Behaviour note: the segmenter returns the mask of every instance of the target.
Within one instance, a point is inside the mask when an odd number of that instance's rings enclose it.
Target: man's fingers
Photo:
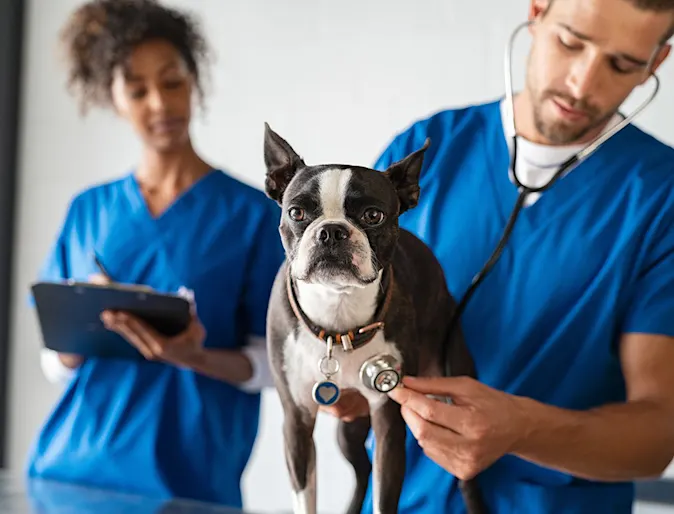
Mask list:
[[[414,410],[406,406],[401,406],[401,413],[410,430],[421,447],[425,449],[430,446],[442,445],[446,446],[456,444],[461,440],[460,436],[449,429],[429,421],[425,419]]]
[[[460,433],[462,427],[466,426],[466,419],[469,413],[462,408],[458,406],[447,404],[437,400],[429,398],[426,395],[413,390],[407,387],[399,387],[388,393],[389,397],[401,405],[401,407],[407,411],[411,411],[420,418],[428,422],[451,430]]]
[[[461,479],[473,478],[481,469],[476,453],[471,448],[471,443],[460,435],[442,427],[429,422],[418,415],[415,411],[403,406],[401,410],[404,419],[425,455],[434,462]]]
[[[481,383],[474,379],[466,376],[450,377],[419,377],[407,376],[403,378],[403,385],[407,388],[411,389],[420,393],[448,397],[458,400],[462,398],[467,397],[479,391],[481,387]]]

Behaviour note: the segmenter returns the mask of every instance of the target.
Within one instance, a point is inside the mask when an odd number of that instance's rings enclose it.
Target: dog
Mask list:
[[[338,440],[342,453],[354,468],[356,485],[347,513],[360,514],[371,471],[373,475],[373,512],[377,514],[397,514],[405,470],[405,424],[399,406],[385,394],[399,383],[401,375],[443,376],[444,365],[442,358],[445,344],[453,375],[476,376],[473,362],[459,329],[450,330],[448,321],[456,305],[447,288],[444,273],[433,253],[419,238],[399,227],[398,217],[418,204],[420,194],[419,177],[429,140],[421,148],[382,172],[364,167],[339,164],[307,166],[291,146],[265,123],[264,150],[266,195],[283,207],[279,229],[286,256],[273,285],[267,318],[267,343],[272,374],[283,407],[285,457],[293,491],[294,514],[316,514],[316,457],[313,430],[319,406],[335,404],[343,389],[355,389],[368,400],[370,417],[339,423]],[[484,513],[475,482],[460,484],[470,514]],[[365,443],[371,427],[376,441],[373,463],[368,458]]]

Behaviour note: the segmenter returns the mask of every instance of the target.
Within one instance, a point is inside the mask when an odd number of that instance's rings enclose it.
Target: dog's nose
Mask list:
[[[317,237],[319,242],[323,244],[333,244],[347,239],[349,235],[347,227],[346,226],[339,224],[332,223],[324,225],[318,230]]]

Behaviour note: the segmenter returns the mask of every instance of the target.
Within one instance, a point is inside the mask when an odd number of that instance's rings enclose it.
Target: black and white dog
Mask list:
[[[279,232],[287,255],[273,288],[268,315],[268,347],[274,378],[284,410],[285,455],[293,489],[295,514],[316,513],[316,459],[313,430],[319,406],[335,404],[342,389],[356,389],[369,401],[370,417],[339,425],[339,448],[355,469],[356,489],[347,512],[359,514],[373,466],[373,513],[396,514],[405,471],[405,424],[398,405],[385,394],[398,384],[400,375],[437,376],[443,375],[442,349],[446,344],[453,374],[474,376],[474,367],[459,330],[449,333],[449,320],[455,304],[446,287],[443,271],[430,249],[412,234],[399,228],[398,216],[417,205],[420,193],[419,176],[428,142],[420,149],[382,172],[358,166],[332,165],[307,166],[286,141],[265,125],[264,157],[267,170],[265,189],[268,196],[283,206]],[[364,446],[371,422],[376,442],[372,467]],[[474,483],[461,488],[470,508]]]

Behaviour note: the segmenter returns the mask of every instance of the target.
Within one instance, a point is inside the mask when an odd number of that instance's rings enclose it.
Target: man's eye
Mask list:
[[[575,50],[579,49],[579,45],[577,43],[570,41],[563,36],[558,36],[558,40],[561,45],[566,48],[571,50]]]
[[[612,69],[618,73],[623,74],[628,74],[636,71],[640,68],[634,64],[625,62],[618,59],[611,60],[611,65]]]

